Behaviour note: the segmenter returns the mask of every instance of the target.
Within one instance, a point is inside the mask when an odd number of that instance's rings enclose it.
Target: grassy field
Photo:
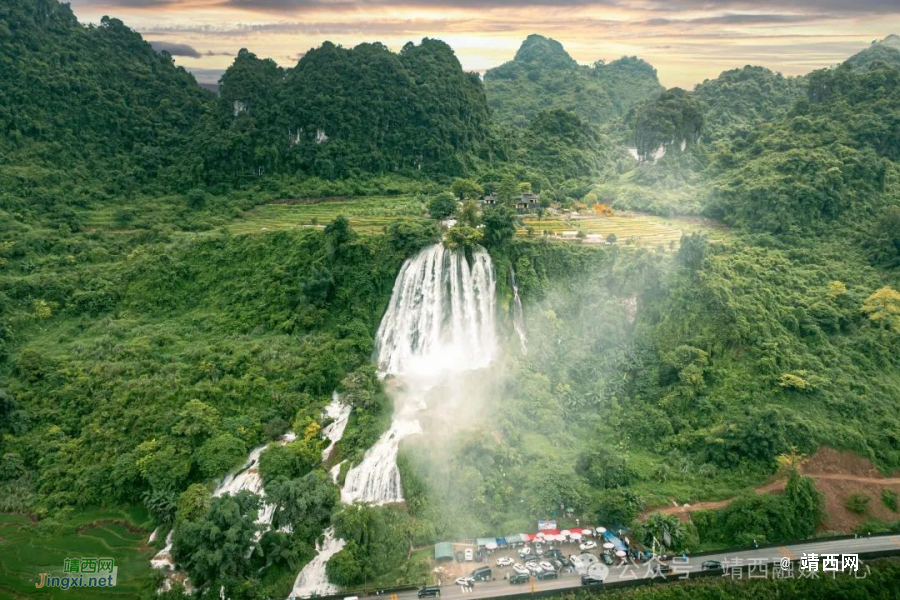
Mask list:
[[[380,232],[389,224],[399,218],[408,217],[426,217],[426,207],[424,202],[411,196],[401,196],[389,197],[374,196],[369,197],[331,200],[313,203],[283,204],[274,203],[260,206],[246,213],[229,226],[231,233],[240,234],[276,231],[306,226],[323,226],[341,214],[349,219],[355,230],[367,232]]]
[[[297,204],[265,204],[245,213],[227,227],[232,234],[246,234],[285,230],[297,227],[322,227],[339,215],[347,216],[355,230],[373,233],[382,232],[385,227],[398,218],[425,218],[425,204],[412,196],[374,197],[343,199]],[[709,221],[695,218],[666,218],[643,214],[625,213],[601,218],[593,215],[570,218],[550,215],[540,219],[534,215],[525,216],[518,230],[518,236],[546,235],[561,239],[575,239],[579,231],[585,232],[587,243],[596,242],[610,234],[615,234],[620,245],[676,247],[682,234],[697,231],[708,231],[715,240],[725,236],[724,229]]]
[[[696,218],[667,218],[638,213],[619,213],[606,217],[598,217],[594,215],[569,218],[558,216],[547,216],[543,218],[532,215],[524,217],[518,235],[550,236],[575,239],[579,232],[586,234],[585,243],[599,242],[610,234],[615,234],[619,245],[653,246],[676,247],[682,234],[700,231],[709,233],[713,239],[721,239],[726,234],[722,227],[710,221]]]
[[[80,512],[63,521],[32,523],[28,518],[16,515],[0,514],[0,599],[33,598],[90,600],[96,598],[137,598],[141,590],[150,585],[154,577],[149,567],[149,560],[155,550],[145,545],[149,534],[145,529],[148,517],[141,509],[119,511],[99,510]],[[67,590],[56,588],[34,588],[42,573],[64,577],[63,566],[65,558],[113,558],[118,569],[117,587],[111,588],[71,588]]]

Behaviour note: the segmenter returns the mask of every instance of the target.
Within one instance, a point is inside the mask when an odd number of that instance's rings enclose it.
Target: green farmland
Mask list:
[[[0,513],[0,598],[32,598],[70,600],[91,600],[95,598],[135,598],[152,583],[154,576],[149,567],[149,560],[156,550],[145,544],[149,534],[142,528],[148,517],[141,511],[98,510],[79,513],[76,518],[33,523],[26,517]],[[117,586],[113,588],[71,588],[67,590],[56,588],[34,588],[42,573],[63,577],[64,559],[69,558],[101,558],[113,558],[118,569]]]
[[[425,218],[425,202],[412,196],[395,197],[375,197],[289,203],[275,203],[263,205],[246,212],[227,227],[232,234],[247,234],[280,231],[300,227],[323,227],[340,214],[347,217],[356,231],[378,233],[398,218]],[[712,222],[700,219],[680,218],[668,218],[636,213],[629,213],[602,217],[591,215],[572,218],[551,215],[542,218],[532,215],[525,215],[516,233],[520,236],[537,236],[546,235],[561,239],[575,239],[579,231],[584,231],[588,243],[600,241],[596,236],[616,235],[619,244],[634,244],[638,246],[676,246],[682,234],[703,231],[710,232],[712,239],[722,239],[726,230]]]

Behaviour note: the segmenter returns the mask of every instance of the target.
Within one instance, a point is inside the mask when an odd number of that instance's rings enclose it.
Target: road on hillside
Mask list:
[[[726,568],[751,565],[768,565],[765,577],[773,578],[772,571],[786,558],[792,561],[799,560],[803,554],[859,554],[879,551],[900,550],[900,535],[883,535],[853,539],[813,542],[758,549],[753,549],[689,557],[686,563],[679,557],[666,561],[673,569],[670,577],[689,577],[689,573],[701,571],[703,561],[718,560]],[[464,591],[460,586],[449,584],[442,585],[440,600],[459,599],[492,598],[538,591],[559,590],[581,586],[579,574],[561,573],[558,580],[532,581],[527,584],[512,585],[506,580],[477,583],[471,591]],[[656,563],[609,567],[609,574],[605,581],[609,583],[654,577],[651,565]],[[417,590],[389,595],[392,600],[417,600]],[[800,577],[795,564],[793,577]],[[761,566],[757,577],[763,578]],[[864,569],[864,561],[860,561],[860,568]],[[473,568],[482,566],[473,562]],[[385,596],[378,596],[382,600],[386,600]],[[655,576],[660,581],[660,574]],[[497,568],[492,566],[496,574]]]

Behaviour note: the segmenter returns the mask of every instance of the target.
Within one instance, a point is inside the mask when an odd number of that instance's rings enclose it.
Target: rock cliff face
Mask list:
[[[635,145],[640,161],[656,161],[667,153],[674,150],[682,152],[699,140],[702,132],[703,122],[702,112],[696,101],[690,94],[679,88],[672,88],[653,101],[646,104],[637,111],[635,130]]]

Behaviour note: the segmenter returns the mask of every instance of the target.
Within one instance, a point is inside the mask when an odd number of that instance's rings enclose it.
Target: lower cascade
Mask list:
[[[338,587],[330,583],[327,578],[325,566],[330,558],[342,550],[347,543],[341,539],[336,539],[333,526],[325,530],[321,543],[316,544],[317,555],[300,571],[295,581],[290,598],[305,598],[313,596],[328,595],[338,593]]]

